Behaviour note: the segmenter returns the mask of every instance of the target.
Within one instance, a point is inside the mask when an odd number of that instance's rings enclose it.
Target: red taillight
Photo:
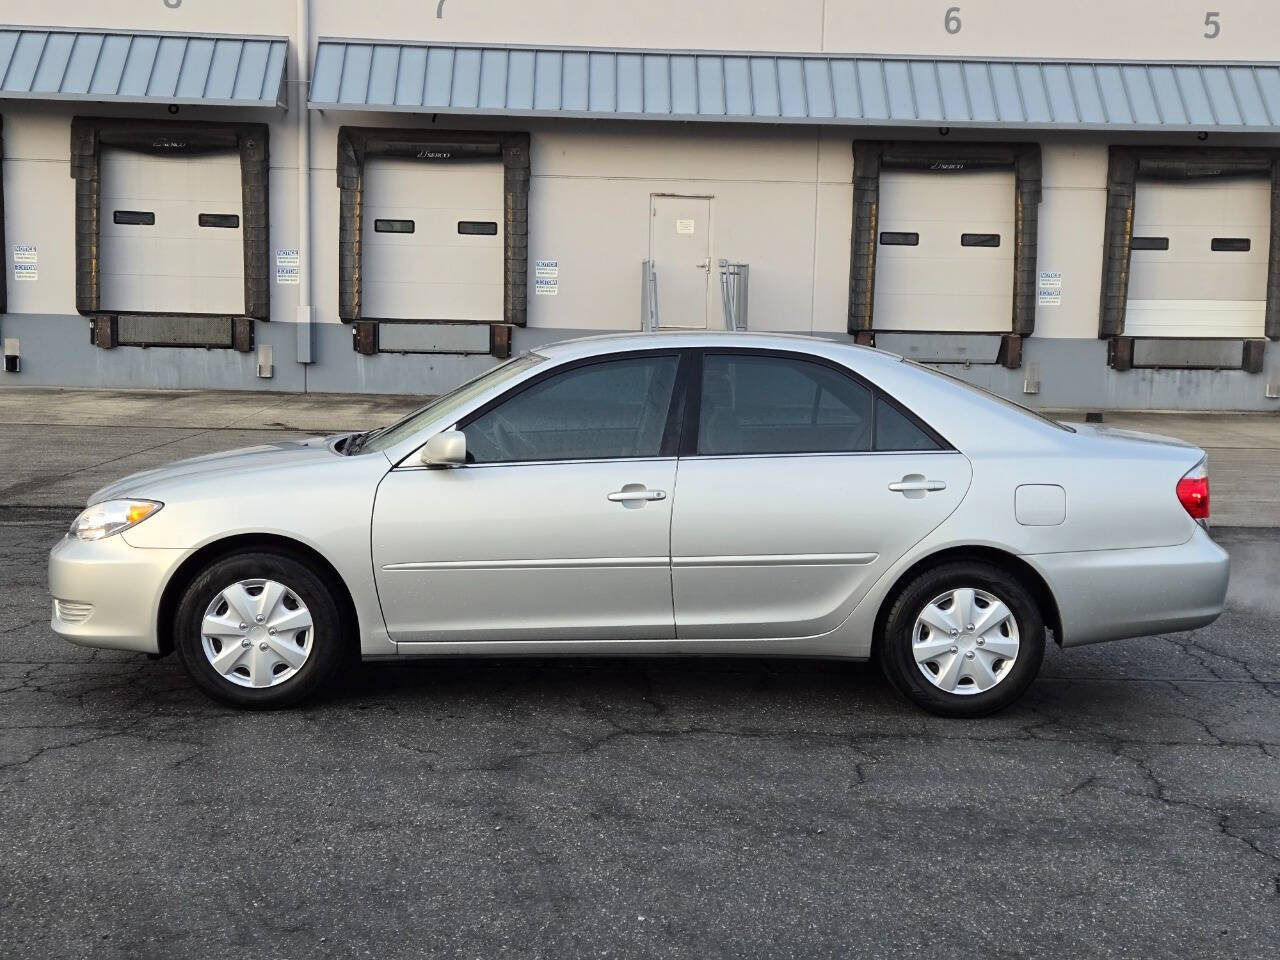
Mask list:
[[[1210,497],[1209,482],[1205,462],[1201,462],[1178,481],[1176,489],[1178,499],[1189,515],[1197,521],[1208,520],[1210,513]]]

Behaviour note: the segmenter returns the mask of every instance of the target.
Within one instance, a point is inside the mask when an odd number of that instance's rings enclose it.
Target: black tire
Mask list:
[[[978,561],[957,561],[942,564],[919,574],[898,593],[890,609],[878,647],[881,666],[890,681],[899,692],[929,712],[946,717],[973,718],[988,715],[1007,707],[1023,695],[1039,671],[1044,652],[1045,630],[1043,616],[1033,595],[1017,578],[1002,568]],[[912,652],[916,619],[931,601],[949,591],[964,587],[977,588],[998,598],[1011,610],[1019,635],[1019,647],[1012,663],[994,686],[980,692],[970,693],[947,692],[925,677]],[[998,671],[1003,668],[998,663],[993,670]]]
[[[326,579],[294,556],[284,552],[259,550],[230,554],[212,562],[196,576],[184,592],[175,615],[174,631],[175,647],[183,666],[197,687],[214,700],[241,709],[276,709],[292,706],[320,692],[341,669],[350,649],[339,607],[334,598],[334,589]],[[281,583],[305,605],[312,619],[309,655],[292,676],[269,687],[241,686],[220,674],[206,656],[202,636],[202,623],[207,610],[224,589],[241,581],[261,579]]]

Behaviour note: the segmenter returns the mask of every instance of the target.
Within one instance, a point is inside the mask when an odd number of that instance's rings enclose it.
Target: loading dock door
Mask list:
[[[1265,178],[1215,177],[1198,181],[1139,181],[1136,188],[1130,272],[1124,331],[1129,336],[1262,338],[1264,334],[1270,231],[1270,182]]]
[[[400,159],[370,159],[365,164],[362,240],[362,316],[372,319],[452,320],[502,322],[504,289],[504,170],[500,161],[431,162]]]
[[[100,242],[101,250],[100,301],[103,311],[243,315],[245,308],[242,190],[240,157],[235,153],[189,156],[159,156],[105,148],[101,160]]]
[[[885,171],[881,173],[873,313],[875,329],[947,332],[1009,332],[1012,328],[1014,272],[1014,172],[1004,170],[948,172]]]

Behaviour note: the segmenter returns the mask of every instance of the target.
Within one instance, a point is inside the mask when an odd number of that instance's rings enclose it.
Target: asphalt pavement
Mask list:
[[[1210,450],[1216,533],[1233,556],[1229,612],[1201,632],[1048,652],[1041,677],[1014,709],[979,722],[931,718],[895,696],[873,665],[775,660],[460,660],[360,666],[327,698],[295,712],[242,715],[199,696],[174,660],[74,648],[50,633],[44,558],[90,491],[130,471],[228,447],[388,422],[419,401],[403,398],[0,390],[0,958],[460,958],[1000,957],[1273,958],[1280,929],[1280,530],[1280,430],[1271,416],[1108,415],[1108,423],[1182,436]]]
[[[371,958],[766,957],[1098,957],[1273,958],[1280,928],[1280,539],[1273,533],[1224,533],[1235,567],[1228,613],[1197,633],[1049,652],[1040,678],[1016,708],[972,723],[930,718],[896,697],[871,665],[766,660],[462,661],[362,666],[328,698],[300,711],[248,715],[217,707],[192,689],[176,661],[73,648],[49,633],[43,562],[66,517],[0,518],[0,957],[33,958],[367,957]]]

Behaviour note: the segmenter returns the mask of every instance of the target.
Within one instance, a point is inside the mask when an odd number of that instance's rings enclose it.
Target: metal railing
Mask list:
[[[642,310],[641,329],[645,332],[656,332],[659,324],[658,315],[657,273],[652,260],[644,260],[642,264],[642,283],[641,306]]]
[[[725,260],[719,260],[719,269],[722,312],[724,329],[730,331],[744,331],[748,329],[748,291],[749,265],[745,263],[731,263]],[[641,281],[641,330],[647,332],[655,332],[659,329],[658,280],[656,267],[653,260],[646,260],[642,262]]]
[[[724,326],[727,331],[744,331],[748,329],[748,291],[749,263],[732,263],[722,259],[718,261]]]

